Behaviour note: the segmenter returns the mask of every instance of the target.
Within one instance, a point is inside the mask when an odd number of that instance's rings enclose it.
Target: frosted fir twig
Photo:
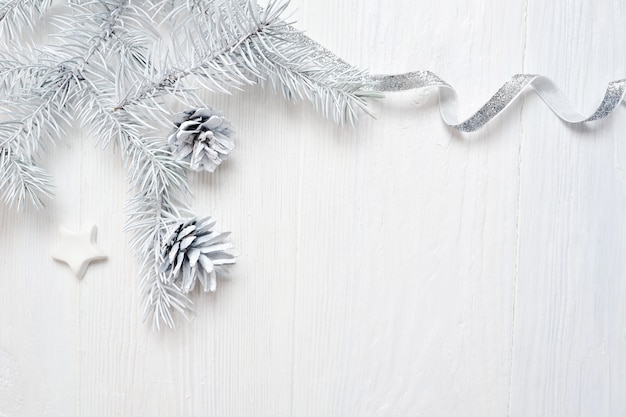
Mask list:
[[[0,149],[6,150],[13,159],[20,162],[19,167],[31,165],[27,171],[15,169],[18,165],[5,163],[0,168],[0,175],[4,179],[3,184],[13,184],[13,191],[4,193],[4,197],[10,205],[22,206],[26,195],[37,193],[44,197],[52,194],[49,181],[35,165],[34,160],[45,139],[54,142],[62,133],[61,122],[67,121],[71,112],[71,102],[82,96],[85,67],[93,57],[100,53],[112,35],[122,13],[128,5],[128,0],[122,0],[110,6],[108,12],[90,17],[98,25],[93,35],[89,31],[71,32],[68,36],[74,40],[87,39],[84,43],[78,42],[73,46],[60,51],[50,47],[44,47],[29,52],[41,63],[35,64],[18,62],[13,59],[0,59],[0,92],[4,92],[8,98],[4,100],[5,106],[19,108],[17,114],[24,113],[16,119],[0,121]],[[41,182],[35,183],[23,180],[20,176],[24,172],[30,172],[42,178]],[[41,198],[30,198],[38,208],[42,205]],[[19,185],[31,188],[20,192],[15,190]],[[6,110],[6,114],[15,112]],[[87,45],[81,52],[82,45]]]
[[[192,308],[191,302],[176,285],[167,282],[159,268],[162,242],[171,224],[181,217],[181,210],[190,212],[187,203],[180,200],[188,198],[185,173],[182,165],[174,160],[164,144],[156,140],[150,141],[128,134],[120,145],[124,151],[126,165],[130,175],[130,181],[137,191],[136,195],[130,199],[127,208],[129,215],[124,229],[132,233],[131,248],[137,252],[141,262],[140,289],[144,299],[144,321],[150,317],[154,328],[159,329],[162,322],[174,328],[172,313],[175,309],[186,317]]]
[[[89,95],[79,103],[86,110],[79,114],[88,120],[92,127],[100,132],[105,143],[113,142],[120,148],[133,195],[129,200],[126,207],[128,215],[124,230],[131,233],[130,248],[136,253],[140,263],[140,289],[144,303],[143,320],[150,319],[154,328],[158,330],[163,323],[172,328],[175,326],[172,312],[177,311],[188,318],[192,309],[192,303],[177,286],[167,281],[159,270],[161,245],[170,227],[185,213],[191,213],[188,203],[190,192],[183,164],[174,159],[164,138],[145,138],[140,134],[141,128],[126,112],[113,112],[110,106],[102,104],[96,91],[88,89]]]
[[[80,115],[88,120],[92,127],[100,132],[105,143],[114,142],[120,149],[124,164],[128,172],[128,179],[133,194],[126,206],[128,216],[123,230],[131,233],[130,247],[136,254],[140,262],[140,289],[144,305],[143,320],[150,319],[154,328],[158,330],[163,323],[172,328],[175,326],[173,315],[174,311],[179,311],[184,317],[189,317],[193,304],[181,291],[179,287],[167,281],[159,269],[162,242],[170,227],[183,215],[191,212],[188,204],[190,192],[183,164],[174,159],[164,138],[145,138],[140,134],[141,128],[126,112],[113,112],[110,106],[102,104],[96,91],[89,89],[89,95],[79,103],[84,110]]]
[[[10,204],[22,208],[27,195],[37,208],[43,206],[41,197],[52,196],[51,183],[48,177],[35,164],[34,160],[45,139],[53,142],[62,134],[61,122],[66,121],[70,110],[69,103],[81,94],[80,82],[84,81],[81,71],[87,61],[99,47],[98,42],[93,42],[92,46],[84,56],[76,58],[58,53],[57,63],[53,64],[54,53],[44,48],[36,52],[39,57],[44,59],[42,64],[31,64],[12,66],[14,62],[5,60],[0,65],[0,85],[5,92],[17,92],[16,99],[5,99],[5,106],[19,107],[21,111],[27,113],[14,120],[1,121],[0,149],[6,152],[5,163],[0,166],[0,176],[3,180],[4,199]]]
[[[131,247],[138,255],[141,263],[140,288],[144,302],[143,318],[151,320],[154,329],[159,330],[162,322],[174,329],[175,325],[172,314],[175,309],[187,318],[192,310],[192,303],[175,284],[168,282],[160,270],[161,248],[164,239],[173,222],[181,217],[181,211],[190,212],[187,203],[179,201],[187,195],[176,195],[186,181],[183,167],[173,159],[169,153],[164,151],[163,143],[153,140],[149,141],[128,134],[121,143],[126,156],[125,163],[130,174],[130,181],[137,191],[127,204],[128,215],[125,230],[132,233]]]
[[[381,98],[381,94],[370,90],[365,81],[366,73],[346,64],[325,62],[313,43],[306,42],[306,38],[283,22],[283,24],[268,27],[256,38],[245,39],[242,49],[249,51],[244,61],[249,62],[256,68],[264,68],[265,76],[261,78],[262,83],[269,83],[275,91],[281,91],[284,97],[292,101],[306,99],[313,103],[316,109],[326,117],[332,118],[337,124],[342,125],[346,123],[355,124],[361,112],[371,115],[368,99]]]
[[[213,27],[213,32],[203,30],[201,25],[195,24],[192,32],[182,33],[187,44],[193,44],[193,49],[185,56],[179,52],[176,62],[188,62],[188,65],[181,68],[177,66],[160,70],[160,77],[155,80],[149,80],[141,84],[134,93],[130,94],[114,107],[117,111],[166,94],[179,91],[182,80],[190,76],[196,76],[199,82],[208,90],[228,93],[226,86],[239,87],[246,83],[251,85],[254,81],[243,73],[244,68],[255,76],[262,77],[262,73],[255,69],[244,67],[232,58],[247,39],[257,36],[271,25],[280,23],[279,15],[286,5],[274,13],[271,4],[263,15],[257,15],[257,8],[244,8],[236,2],[212,1],[206,5],[213,12],[203,14],[206,19],[210,19]],[[170,16],[189,16],[183,12],[197,9],[202,2],[196,1],[189,4],[183,4],[172,12]],[[174,51],[185,51],[181,44],[174,46]],[[226,14],[231,14],[231,20],[221,19]]]
[[[13,40],[19,37],[24,27],[33,30],[37,21],[43,16],[51,4],[51,0],[0,0],[0,39],[5,40]]]
[[[162,243],[175,214],[170,213],[164,201],[158,197],[151,200],[146,195],[139,193],[129,201],[128,208],[129,214],[126,231],[133,233],[133,242],[144,242],[140,250],[144,253],[140,258],[140,289],[143,300],[143,320],[149,320],[155,330],[160,330],[162,323],[171,328],[175,327],[173,312],[177,311],[188,319],[192,310],[192,302],[176,285],[167,281],[159,268],[161,259],[160,254]]]
[[[49,175],[43,170],[36,166],[35,160],[42,148],[45,140],[52,142],[64,131],[60,123],[65,121],[65,117],[55,103],[55,92],[49,91],[48,95],[32,103],[25,102],[21,104],[20,110],[31,110],[16,120],[7,120],[0,122],[0,152],[6,159],[0,166],[0,188],[3,192],[3,199],[10,207],[15,206],[19,210],[23,209],[26,201],[31,201],[36,208],[42,208],[44,199],[52,197],[53,193],[52,181]],[[13,109],[12,114],[20,113]]]
[[[281,18],[288,3],[272,2],[264,10],[251,3],[209,1],[203,8],[202,1],[195,1],[188,5],[182,4],[170,14],[181,20],[188,16],[183,11],[206,10],[194,21],[193,30],[185,34],[183,44],[194,44],[194,57],[186,67],[171,67],[161,71],[158,79],[144,83],[115,106],[116,110],[153,100],[167,93],[176,94],[182,90],[182,80],[190,76],[195,76],[204,88],[213,91],[229,92],[227,87],[239,88],[244,84],[251,84],[259,80],[267,80],[286,97],[292,100],[297,98],[310,100],[323,114],[341,124],[348,122],[355,123],[361,110],[369,113],[367,99],[381,97],[379,93],[370,91],[365,81],[365,73],[344,63],[340,65],[325,65],[315,44],[297,35],[293,28]],[[189,61],[189,57],[179,56],[177,62]],[[174,50],[185,50],[178,47]],[[204,24],[207,20],[212,24]]]
[[[40,56],[38,62],[22,62],[12,57],[5,57],[0,55],[0,93],[5,102],[10,101],[15,101],[16,96],[24,94],[24,92],[36,85],[42,80],[49,79],[54,71],[56,73],[56,68],[48,63],[44,62],[44,57]]]
[[[61,122],[67,122],[67,119],[63,113],[63,109],[58,107],[55,101],[55,92],[49,91],[47,95],[43,96],[38,100],[32,100],[24,99],[16,110],[15,106],[6,106],[11,115],[17,118],[0,122],[0,147],[12,149],[16,153],[22,154],[28,157],[37,157],[46,141],[53,143],[64,131]]]
[[[330,59],[331,53],[296,29],[288,22],[282,20],[278,24],[270,26],[261,35],[265,37],[258,42],[253,38],[245,40],[251,43],[248,49],[257,50],[249,56],[258,59],[257,66],[265,69],[265,76],[260,78],[262,84],[270,84],[274,91],[280,91],[284,97],[292,101],[307,99],[326,117],[332,118],[336,123],[342,125],[348,122],[354,126],[361,112],[373,116],[368,106],[368,100],[382,98],[382,94],[372,90],[367,79],[367,71],[361,70],[339,59]],[[263,8],[250,5],[256,7],[262,14]]]
[[[12,120],[4,120],[0,122],[0,149],[7,150],[11,156],[23,166],[29,165],[27,172],[33,172],[35,178],[42,178],[39,183],[31,183],[20,178],[24,170],[11,169],[14,165],[6,164],[1,167],[0,176],[6,179],[4,184],[12,184],[16,187],[21,186],[28,186],[42,197],[47,197],[52,195],[51,183],[41,170],[35,164],[35,160],[46,142],[54,143],[63,133],[62,124],[68,122],[69,103],[81,91],[73,86],[79,82],[79,75],[61,64],[57,69],[52,68],[48,71],[36,72],[45,76],[40,79],[31,80],[32,85],[25,84],[24,92],[11,99],[4,100],[5,114],[10,114],[18,117]],[[9,204],[22,208],[25,197],[33,192],[26,190],[22,192],[5,193],[5,199],[9,199]],[[42,207],[42,198],[30,198],[36,207]]]
[[[129,0],[120,0],[112,2],[102,0],[97,3],[102,12],[95,12],[87,5],[73,5],[74,13],[72,17],[58,17],[56,24],[61,27],[73,27],[77,18],[88,27],[80,26],[72,30],[64,32],[59,36],[75,51],[75,55],[72,59],[74,72],[84,72],[93,59],[97,59],[96,63],[91,66],[92,71],[97,69],[102,72],[111,70],[111,65],[117,65],[124,70],[122,75],[126,76],[127,71],[135,72],[142,71],[146,58],[146,49],[144,45],[150,44],[148,38],[129,31],[129,26],[149,27],[152,23],[141,10],[131,4]],[[94,25],[90,30],[89,25]]]
[[[18,211],[22,210],[28,200],[35,208],[43,208],[43,203],[42,198],[52,198],[52,183],[50,177],[45,171],[38,167],[31,161],[23,159],[19,154],[15,154],[10,148],[0,147],[0,194],[6,205],[10,207],[15,206]]]

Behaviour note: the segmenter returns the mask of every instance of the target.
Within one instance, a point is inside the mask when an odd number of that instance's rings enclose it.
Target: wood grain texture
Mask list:
[[[622,109],[613,117],[599,123],[580,128],[568,128],[553,118],[536,97],[528,97],[524,107],[524,138],[522,144],[519,267],[516,302],[511,409],[511,416],[626,416],[626,320],[626,264],[624,260],[626,226],[623,214],[626,208],[623,131],[626,127]],[[528,10],[528,44],[526,50],[526,71],[547,74],[556,81],[579,108],[591,113],[594,104],[599,103],[607,82],[624,77],[626,61],[621,51],[626,47],[625,6],[619,2],[573,2],[557,0],[552,2],[530,2]]]
[[[40,165],[56,178],[56,197],[43,211],[27,210],[22,213],[16,213],[0,205],[0,220],[2,235],[0,242],[0,253],[3,259],[0,274],[0,416],[22,417],[38,415],[43,416],[77,415],[78,369],[78,357],[79,329],[78,309],[80,284],[70,270],[50,257],[50,252],[56,243],[59,224],[72,229],[79,227],[80,201],[80,142],[61,142],[47,153],[49,157]]]
[[[0,206],[0,253],[5,260],[0,275],[0,416],[281,416],[617,416],[626,415],[626,332],[624,230],[626,147],[619,138],[626,125],[622,112],[588,128],[571,128],[562,124],[532,95],[477,134],[463,135],[446,129],[439,118],[435,91],[398,93],[375,105],[377,119],[364,118],[356,128],[340,128],[325,120],[306,103],[292,104],[259,87],[229,96],[206,94],[207,104],[223,110],[237,128],[237,148],[213,176],[192,175],[196,212],[216,216],[220,228],[230,230],[240,256],[229,280],[219,282],[216,295],[197,295],[195,321],[180,321],[178,330],[155,333],[142,322],[136,263],[122,229],[127,186],[120,155],[100,148],[78,129],[48,154],[44,165],[57,178],[57,197],[44,211],[16,214]],[[480,107],[512,73],[539,72],[553,78],[579,106],[599,99],[607,81],[624,76],[624,6],[616,2],[589,5],[581,1],[495,0],[359,1],[293,0],[290,7],[300,29],[350,62],[381,74],[429,68],[458,89],[462,116]],[[109,253],[109,261],[92,265],[81,282],[49,256],[60,223],[77,229],[93,223],[99,226],[98,244]]]
[[[326,151],[318,152],[319,140],[304,140],[300,166],[320,167],[301,171],[300,228],[294,339],[294,396],[291,416],[442,416],[459,415],[472,416],[505,415],[507,409],[518,179],[519,109],[513,111],[481,133],[469,136],[453,134],[441,125],[435,99],[427,93],[393,95],[380,107],[378,120],[365,120],[351,133],[327,129],[320,135]],[[523,3],[428,1],[417,7],[411,2],[342,2],[329,13],[310,2],[302,6],[302,14],[311,35],[351,61],[383,73],[428,67],[458,87],[464,115],[477,108],[504,79],[522,68]],[[321,129],[311,120],[297,135],[303,139]]]

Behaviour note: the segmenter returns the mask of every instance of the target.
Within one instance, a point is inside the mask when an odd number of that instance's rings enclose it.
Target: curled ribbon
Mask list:
[[[500,88],[479,110],[466,120],[460,122],[457,112],[457,94],[451,86],[435,74],[429,71],[416,71],[402,74],[390,75],[364,75],[363,82],[370,89],[377,92],[392,92],[433,87],[438,88],[440,100],[440,111],[443,121],[451,128],[466,132],[476,131],[492,120],[506,109],[527,90],[533,90],[560,119],[567,123],[574,124],[579,124],[601,119],[606,117],[615,110],[624,99],[626,94],[626,79],[609,82],[602,102],[590,116],[583,115],[574,109],[564,94],[551,79],[541,75],[525,74],[516,74]],[[351,66],[321,45],[302,33],[294,30],[290,33],[298,42],[311,46],[314,51],[313,58],[323,64],[331,62],[338,67],[344,67],[347,71]]]
[[[508,81],[490,98],[488,102],[469,118],[464,121],[459,121],[457,113],[457,96],[455,90],[447,83],[430,71],[419,71],[396,75],[368,75],[368,83],[374,91],[389,92],[435,87],[439,89],[440,97],[440,111],[443,121],[450,127],[465,132],[470,132],[478,130],[497,116],[513,103],[527,89],[532,89],[561,120],[571,124],[579,124],[601,119],[607,116],[623,101],[626,94],[626,79],[610,82],[607,88],[602,102],[594,113],[589,116],[584,116],[575,110],[553,81],[544,76],[538,75],[521,74],[515,75]]]

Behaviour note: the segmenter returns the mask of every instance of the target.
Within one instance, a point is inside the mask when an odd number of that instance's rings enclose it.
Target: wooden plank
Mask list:
[[[65,137],[54,146],[49,145],[37,163],[53,177],[55,185],[54,199],[45,201],[46,207],[40,211],[30,207],[21,213],[0,204],[0,255],[4,261],[0,264],[0,416],[69,416],[77,414],[79,375],[78,368],[79,324],[78,309],[80,282],[66,265],[51,258],[51,254],[59,239],[59,227],[62,225],[70,229],[79,229],[81,145]],[[49,22],[42,22],[32,34],[28,29],[23,33],[25,41],[45,42],[50,31]]]
[[[256,88],[231,98],[207,96],[207,103],[224,110],[238,128],[238,149],[216,175],[193,177],[197,212],[216,215],[221,227],[230,229],[241,256],[230,281],[221,282],[217,295],[198,297],[198,318],[173,332],[154,333],[140,321],[135,259],[127,250],[127,237],[121,232],[126,186],[118,155],[102,152],[77,133],[49,154],[44,164],[57,177],[57,196],[45,212],[16,215],[0,207],[0,253],[5,257],[0,290],[0,413],[14,416],[47,415],[341,416],[350,415],[626,415],[622,393],[626,379],[624,277],[624,146],[617,135],[623,122],[619,116],[588,128],[566,128],[533,96],[526,98],[522,119],[518,105],[482,133],[464,136],[441,127],[434,93],[399,94],[377,106],[379,120],[364,120],[356,129],[336,128],[305,105],[291,105]],[[463,115],[479,107],[509,75],[523,70],[551,75],[579,105],[599,99],[606,81],[622,77],[624,41],[622,4],[588,5],[557,0],[550,4],[529,3],[526,23],[524,2],[459,4],[452,1],[384,4],[376,1],[314,2],[294,2],[300,27],[350,61],[381,73],[431,68],[459,89]],[[93,266],[79,283],[65,267],[48,259],[60,223],[78,228],[93,222],[100,226],[99,241],[111,260]],[[511,341],[516,280],[514,345]]]
[[[524,110],[524,136],[522,147],[519,270],[516,307],[511,404],[511,416],[572,416],[576,415],[615,416],[626,414],[626,362],[624,353],[626,349],[626,286],[622,281],[626,275],[624,214],[626,207],[624,167],[626,158],[623,134],[626,124],[622,108],[608,120],[583,127],[568,127],[553,117],[537,97],[528,97]],[[623,24],[626,8],[623,3],[556,0],[552,2],[528,2],[528,37],[526,70],[551,76],[579,108],[589,112],[600,102],[606,83],[625,76],[626,60],[621,52],[626,46],[626,29]]]
[[[385,416],[498,416],[506,414],[509,382],[516,219],[517,215],[520,124],[519,105],[478,135],[460,135],[442,126],[433,92],[410,93],[393,96],[378,106],[378,120],[365,120],[354,130],[341,130],[307,118],[298,133],[303,139],[299,167],[300,185],[294,340],[294,383],[292,416],[335,416],[358,415]],[[387,73],[424,69],[433,70],[458,88],[464,116],[477,109],[509,76],[522,70],[523,44],[523,2],[414,2],[344,1],[320,5],[310,2],[298,2],[302,24],[313,37],[353,63],[371,67],[373,72]]]
[[[51,260],[51,251],[57,242],[59,226],[64,225],[70,228],[78,228],[80,205],[80,144],[64,141],[47,152],[40,165],[54,177],[56,186],[54,201],[48,201],[46,209],[38,211],[31,209],[20,214],[0,205],[0,227],[2,234],[0,241],[0,253],[3,259],[0,275],[0,415],[13,417],[40,416],[76,416],[79,384],[78,365],[78,306],[80,282],[64,264]]]

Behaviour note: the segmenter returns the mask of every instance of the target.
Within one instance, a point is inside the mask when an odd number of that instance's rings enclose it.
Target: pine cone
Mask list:
[[[216,288],[216,275],[225,276],[229,275],[226,265],[235,263],[235,257],[229,252],[233,247],[231,243],[225,242],[230,232],[221,233],[211,230],[216,221],[208,217],[203,219],[194,218],[189,220],[179,222],[171,234],[165,239],[162,249],[161,257],[162,261],[161,270],[165,275],[169,282],[178,285],[184,293],[190,292],[195,286],[197,280],[199,280],[205,292],[214,292]]]
[[[226,159],[229,152],[235,147],[231,137],[233,130],[229,121],[219,113],[209,108],[189,109],[182,113],[178,114],[174,122],[175,127],[168,138],[171,147],[175,158],[180,161],[188,162],[193,170],[200,171],[204,170],[212,172]]]

